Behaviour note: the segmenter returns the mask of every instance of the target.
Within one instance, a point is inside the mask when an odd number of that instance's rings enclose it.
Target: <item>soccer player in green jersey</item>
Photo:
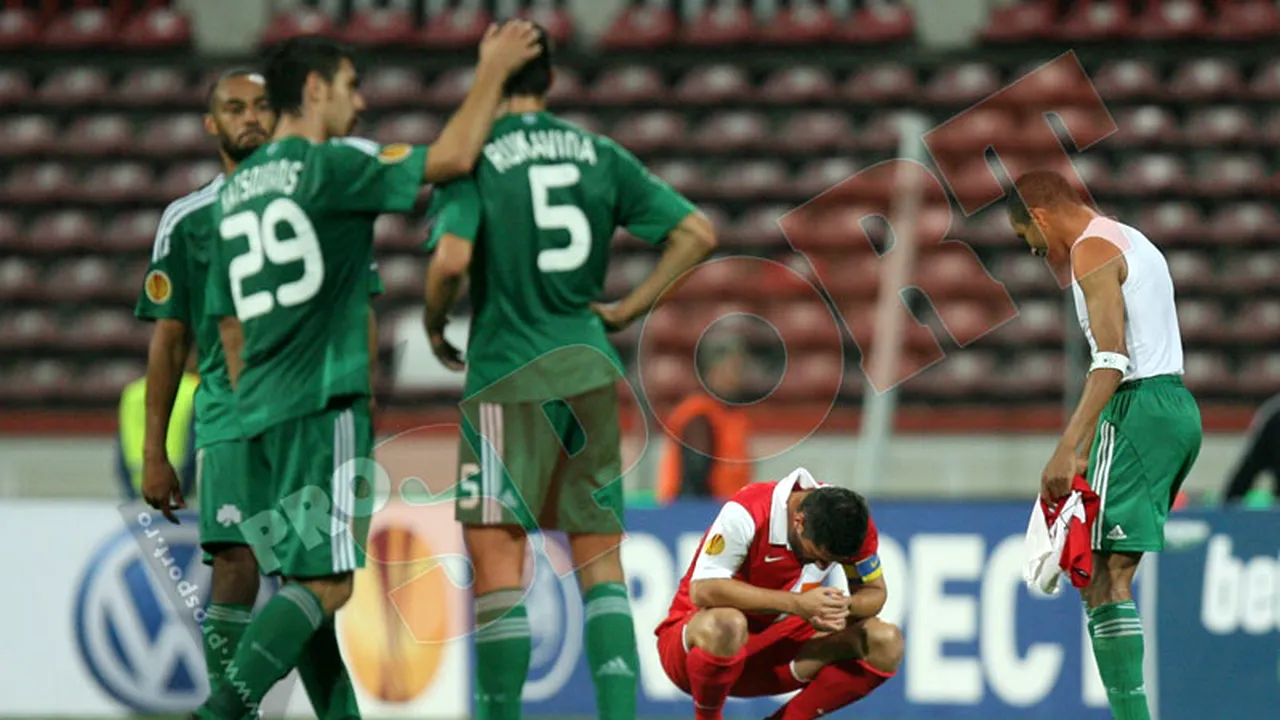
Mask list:
[[[545,97],[552,81],[549,47],[506,83],[507,103],[471,176],[438,189],[433,209],[438,215],[427,247],[435,250],[427,275],[426,327],[434,353],[453,370],[463,368],[459,352],[445,341],[443,331],[463,277],[469,274],[474,313],[467,350],[456,511],[474,567],[476,703],[481,719],[518,719],[531,650],[529,621],[521,600],[526,533],[540,528],[566,531],[586,606],[586,647],[602,720],[635,720],[638,657],[625,580],[618,550],[623,528],[619,414],[615,383],[622,377],[621,361],[605,336],[648,312],[665,289],[715,248],[714,230],[704,215],[612,141],[581,130],[547,112]],[[611,238],[619,225],[649,243],[667,242],[654,272],[625,299],[605,307],[593,304],[605,281]]]
[[[1142,626],[1132,595],[1132,585],[1142,554],[1163,550],[1165,521],[1175,498],[1197,458],[1202,439],[1201,415],[1194,398],[1182,382],[1183,356],[1173,282],[1163,253],[1138,229],[1099,214],[1083,202],[1064,177],[1052,171],[1036,171],[1020,177],[1009,199],[1010,222],[1016,234],[1065,278],[1070,276],[1079,324],[1090,345],[1093,359],[1080,401],[1042,475],[1042,497],[1050,503],[1070,495],[1073,475],[1084,474],[1101,501],[1091,540],[1094,553],[1094,575],[1083,593],[1093,651],[1116,720],[1150,720],[1143,674],[1144,643]]]
[[[135,311],[136,316],[155,322],[148,363],[146,450],[142,493],[147,502],[176,523],[172,510],[186,506],[175,473],[165,453],[167,427],[179,381],[194,337],[201,379],[196,395],[197,465],[201,546],[212,569],[211,594],[202,633],[209,688],[217,687],[247,625],[259,590],[259,568],[239,526],[240,521],[261,511],[259,494],[252,491],[247,464],[247,447],[234,416],[233,402],[217,323],[203,313],[211,243],[221,240],[213,216],[213,204],[226,177],[264,142],[275,123],[275,114],[267,104],[265,81],[259,72],[241,67],[224,72],[209,91],[205,130],[219,139],[219,154],[225,171],[202,188],[172,203],[162,216],[153,249],[153,255]],[[314,676],[308,664],[325,656],[319,651],[305,655],[300,673],[306,684]],[[383,288],[372,262],[369,275],[370,295],[380,294]],[[371,353],[376,352],[376,331],[371,313]],[[320,718],[339,717],[328,713],[329,707],[316,707]],[[332,636],[332,625],[321,630]]]
[[[382,212],[409,212],[424,182],[439,182],[469,173],[491,126],[507,76],[539,51],[529,24],[517,21],[489,31],[481,45],[475,81],[467,98],[431,149],[346,139],[364,105],[351,52],[333,41],[309,36],[287,41],[271,56],[265,70],[268,100],[278,117],[273,139],[239,165],[218,192],[213,208],[220,241],[213,244],[205,311],[218,319],[239,422],[248,441],[249,476],[269,509],[240,524],[262,570],[285,577],[285,584],[251,622],[226,670],[226,680],[197,712],[198,717],[234,720],[256,711],[265,693],[323,641],[326,662],[313,662],[308,694],[317,707],[341,695],[332,717],[358,717],[348,674],[331,634],[321,631],[350,596],[354,571],[365,563],[364,546],[372,504],[369,321],[364,277],[372,248],[374,220]]]

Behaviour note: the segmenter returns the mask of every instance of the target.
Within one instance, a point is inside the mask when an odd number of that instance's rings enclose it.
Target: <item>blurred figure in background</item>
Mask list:
[[[743,341],[733,337],[720,337],[703,346],[699,374],[706,391],[689,396],[678,405],[665,422],[670,437],[661,460],[656,495],[659,504],[670,504],[678,498],[710,498],[726,501],[753,480],[753,467],[750,460],[750,422],[744,407],[736,405],[746,400],[748,357]]]
[[[1275,395],[1262,405],[1253,418],[1246,437],[1245,450],[1235,471],[1229,479],[1223,500],[1226,505],[1243,505],[1251,507],[1268,507],[1271,503],[1271,494],[1264,489],[1253,490],[1259,473],[1270,471],[1276,494],[1280,494],[1280,395]]]
[[[127,385],[122,392],[119,405],[117,443],[117,475],[126,499],[135,500],[141,498],[146,428],[146,377],[143,376]],[[189,497],[194,487],[196,454],[194,411],[194,398],[199,379],[196,369],[196,353],[190,353],[179,384],[171,415],[166,442],[167,453],[170,463],[177,469],[183,495]]]

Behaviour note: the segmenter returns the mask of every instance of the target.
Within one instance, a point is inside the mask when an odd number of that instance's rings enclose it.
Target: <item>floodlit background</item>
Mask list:
[[[560,42],[552,110],[627,147],[714,219],[722,250],[645,322],[616,338],[630,371],[624,418],[631,533],[625,550],[642,653],[641,712],[652,717],[688,717],[688,703],[657,668],[652,633],[717,503],[709,498],[664,502],[659,489],[672,409],[707,383],[707,348],[728,348],[739,361],[752,478],[774,480],[797,466],[872,497],[891,597],[885,616],[904,625],[909,644],[903,673],[848,716],[887,719],[1107,718],[1076,600],[1034,601],[1021,588],[1021,537],[1042,470],[1081,386],[1088,356],[1066,289],[1007,230],[1001,198],[1008,175],[1039,166],[1073,169],[1100,209],[1144,230],[1165,252],[1178,292],[1188,383],[1202,405],[1206,441],[1169,529],[1169,552],[1148,566],[1139,590],[1148,637],[1148,685],[1160,718],[1272,717],[1280,703],[1280,524],[1265,475],[1240,509],[1222,498],[1248,447],[1250,420],[1280,388],[1280,273],[1277,157],[1280,153],[1280,11],[1272,0],[915,0],[319,0],[1,0],[0,20],[0,528],[11,581],[0,599],[7,648],[0,658],[0,717],[180,714],[204,696],[202,660],[177,582],[208,592],[191,519],[162,533],[177,563],[168,567],[123,493],[117,437],[141,419],[119,405],[126,385],[144,376],[149,326],[131,317],[163,206],[209,181],[221,168],[200,123],[204,93],[221,68],[253,61],[261,48],[297,33],[330,33],[360,47],[363,91],[371,106],[356,133],[382,141],[431,142],[467,90],[477,39],[489,21],[523,13],[542,22]],[[375,532],[411,533],[407,560],[440,559],[362,575],[360,597],[343,615],[343,641],[369,717],[461,718],[470,715],[469,603],[459,534],[449,504],[396,496],[376,518]],[[417,477],[437,491],[453,483],[459,379],[435,363],[420,332],[426,219],[421,213],[379,220],[382,442],[377,457],[393,483]],[[594,707],[581,647],[581,610],[562,546],[536,542],[529,603],[538,635],[527,697],[529,717],[590,716]],[[653,266],[657,253],[620,233],[605,293],[618,298]],[[777,703],[769,700],[731,706],[731,717],[764,718]],[[449,333],[466,338],[465,307]],[[289,709],[309,712],[300,688]]]

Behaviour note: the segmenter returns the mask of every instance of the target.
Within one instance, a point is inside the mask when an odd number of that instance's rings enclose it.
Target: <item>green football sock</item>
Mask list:
[[[334,618],[330,617],[320,627],[310,639],[298,662],[297,669],[317,717],[321,720],[341,720],[361,717],[350,676],[343,660],[337,638]]]
[[[230,662],[252,617],[252,607],[246,605],[219,603],[211,603],[207,610],[202,627],[202,637],[207,677],[211,694],[220,685],[225,674],[226,667]]]
[[[620,583],[603,583],[588,589],[585,600],[585,628],[587,656],[596,693],[599,720],[636,720],[636,708],[638,655],[633,621],[630,610],[627,587]]]
[[[236,651],[227,667],[224,681],[198,712],[202,717],[234,720],[257,711],[262,700],[273,686],[296,666],[311,637],[325,621],[323,606],[315,594],[301,584],[289,583],[273,596],[247,627]]]
[[[475,615],[476,619],[475,648],[476,656],[475,701],[477,720],[518,720],[521,716],[521,698],[530,663],[531,648],[531,634],[526,610],[522,603],[524,591],[518,588],[494,591],[475,598]]]
[[[1142,626],[1135,604],[1131,601],[1101,605],[1089,612],[1089,631],[1098,668],[1105,687],[1115,720],[1150,720],[1143,674],[1144,643]]]

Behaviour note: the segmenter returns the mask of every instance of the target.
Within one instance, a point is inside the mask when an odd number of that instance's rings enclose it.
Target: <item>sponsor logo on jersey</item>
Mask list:
[[[152,303],[163,304],[168,302],[172,294],[172,285],[169,277],[163,270],[152,270],[146,277],[144,283],[144,290],[147,297]]]
[[[377,156],[379,161],[385,164],[393,164],[401,162],[408,158],[412,151],[412,147],[406,144],[398,143],[384,146],[381,148]]]
[[[718,534],[715,534],[707,541],[705,550],[708,555],[718,555],[724,551],[726,543],[722,535]]]

